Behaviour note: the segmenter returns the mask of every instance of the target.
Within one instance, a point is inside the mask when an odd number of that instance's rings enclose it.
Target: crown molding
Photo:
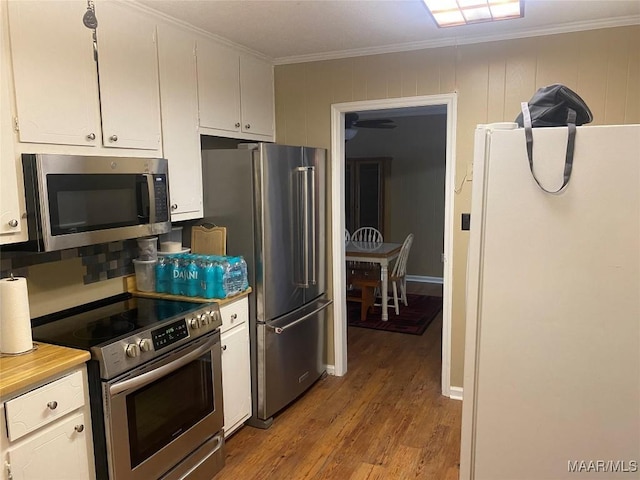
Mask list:
[[[620,27],[640,24],[640,15],[629,16],[582,22],[576,22],[541,28],[533,28],[497,34],[479,35],[464,37],[453,37],[433,40],[347,50],[327,52],[318,54],[301,55],[276,58],[272,60],[274,65],[280,65],[311,62],[331,60],[371,55],[383,54],[461,45],[482,43],[532,37],[599,29]]]
[[[114,0],[126,6],[153,16],[165,22],[189,31],[198,35],[209,39],[237,50],[262,59],[274,64],[274,59],[264,54],[239,44],[233,42],[223,37],[211,33],[184,21],[177,19],[145,5],[141,4],[134,0]]]

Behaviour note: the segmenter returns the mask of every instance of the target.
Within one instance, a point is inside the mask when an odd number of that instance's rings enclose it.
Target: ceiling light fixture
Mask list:
[[[430,12],[439,27],[446,27],[508,19],[520,18],[524,16],[524,0],[423,0]]]

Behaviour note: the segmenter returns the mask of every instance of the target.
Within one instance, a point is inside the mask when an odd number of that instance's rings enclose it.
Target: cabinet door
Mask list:
[[[18,161],[14,151],[11,109],[2,107],[0,114],[0,244],[13,243],[27,240],[26,221],[23,226],[21,214],[24,210],[24,199],[23,188],[21,187],[22,177],[18,175]],[[0,64],[0,105],[10,105],[11,96],[9,83],[10,73],[7,30],[6,19],[6,13],[7,3],[3,1],[0,5],[0,33],[1,37],[0,44],[1,51]]]
[[[79,413],[59,422],[37,434],[27,441],[8,449],[9,466],[12,480],[46,479],[50,480],[87,479],[92,478],[93,472],[90,463],[88,442],[92,431],[87,426],[90,419],[81,412]]]
[[[240,131],[240,91],[239,68],[239,54],[227,47],[205,40],[200,40],[197,45],[197,68],[200,126],[210,128],[236,132]]]
[[[195,38],[188,33],[168,25],[160,25],[158,29],[158,46],[162,124],[163,156],[168,159],[170,175],[171,214],[173,222],[202,217],[203,209],[202,172],[200,142],[198,127],[198,110],[197,79],[195,49]]]
[[[101,2],[96,4],[98,55],[103,135],[103,144],[107,147],[130,148],[156,150],[160,150],[160,116],[159,93],[155,22],[149,17],[116,2]]]
[[[84,26],[82,18],[86,10],[86,2],[78,1],[7,1],[19,132],[20,142],[46,143],[70,145],[97,145],[100,141],[100,117],[97,72],[93,49],[92,31]]]
[[[243,421],[249,418],[251,414],[251,391],[248,325],[246,322],[226,332],[221,335],[222,353],[222,369],[224,412],[224,431],[225,437],[229,436],[232,432],[241,426]]]
[[[243,54],[240,58],[240,80],[242,123],[242,131],[248,133],[272,136],[274,132],[273,124],[274,120],[273,68],[271,63]]]

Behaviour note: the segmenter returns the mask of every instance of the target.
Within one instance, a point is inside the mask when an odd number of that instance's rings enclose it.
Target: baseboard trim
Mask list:
[[[463,400],[463,388],[461,387],[457,387],[451,386],[449,390],[449,398],[450,398],[454,400]]]
[[[424,276],[414,275],[407,275],[406,280],[410,282],[425,283],[439,284],[443,284],[443,278],[441,277]]]

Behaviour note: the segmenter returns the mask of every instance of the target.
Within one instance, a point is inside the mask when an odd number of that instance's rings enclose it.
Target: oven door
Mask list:
[[[211,470],[224,465],[222,429],[223,425],[220,335],[218,330],[111,381],[104,383],[105,418],[110,478],[121,480],[144,480],[160,478],[170,470],[187,473],[200,467],[207,470],[210,478],[215,474]],[[211,438],[220,433],[220,439]]]

